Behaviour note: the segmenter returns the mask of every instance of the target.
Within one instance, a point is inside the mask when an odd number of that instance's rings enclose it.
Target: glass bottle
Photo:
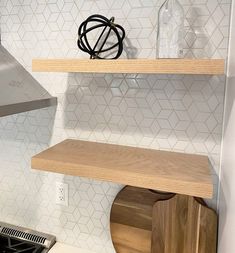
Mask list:
[[[157,58],[183,58],[183,46],[184,24],[184,12],[183,8],[180,3],[176,0],[166,0],[160,8],[158,15],[158,24],[157,47]]]

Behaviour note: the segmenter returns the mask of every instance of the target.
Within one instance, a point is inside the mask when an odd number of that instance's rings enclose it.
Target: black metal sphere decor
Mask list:
[[[114,17],[109,19],[101,15],[96,14],[89,17],[81,24],[78,30],[78,39],[77,44],[80,49],[90,55],[90,59],[118,59],[121,55],[123,51],[123,41],[125,37],[125,31],[123,27],[119,25],[114,23],[115,19]],[[99,29],[100,33],[96,41],[93,46],[91,46],[87,36],[89,32]],[[105,53],[106,57],[102,57]],[[112,37],[115,36],[116,38]]]

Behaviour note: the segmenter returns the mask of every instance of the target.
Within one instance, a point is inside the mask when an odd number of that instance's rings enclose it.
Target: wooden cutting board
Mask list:
[[[177,195],[170,200],[156,202],[153,208],[152,240],[152,249],[151,253],[216,253],[217,237],[217,214],[211,209],[209,209],[203,200],[183,195]]]
[[[217,227],[217,216],[215,212],[207,207],[202,199],[196,199],[192,197],[167,193],[158,193],[145,189],[135,187],[127,186],[118,194],[113,204],[111,212],[111,232],[113,243],[117,253],[216,253]]]
[[[174,196],[174,194],[160,194],[154,192],[147,189],[139,188],[135,187],[127,186],[118,194],[113,204],[111,212],[111,233],[113,242],[117,253],[151,253],[152,222],[152,215],[154,204],[159,200],[168,199]]]

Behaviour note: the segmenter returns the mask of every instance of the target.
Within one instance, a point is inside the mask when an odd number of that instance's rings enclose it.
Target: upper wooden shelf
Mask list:
[[[140,59],[129,59],[107,60],[90,60],[68,59],[34,59],[32,62],[32,70],[39,72],[69,72],[92,73],[121,73],[164,74],[198,74],[219,75],[223,75],[225,70],[225,61],[222,59],[158,59],[154,60]]]
[[[188,195],[205,198],[212,198],[213,192],[213,186],[207,156],[202,156],[178,153],[138,148],[123,146],[82,141],[76,140],[65,140],[65,141],[37,155],[32,158],[32,168],[39,170],[47,171],[64,174],[84,177],[113,182],[133,186],[151,189]]]

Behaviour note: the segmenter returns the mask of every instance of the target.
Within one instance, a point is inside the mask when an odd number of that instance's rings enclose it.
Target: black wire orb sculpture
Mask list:
[[[123,27],[119,25],[114,23],[115,19],[114,16],[110,19],[98,14],[96,14],[87,18],[80,26],[78,30],[78,39],[77,44],[80,49],[90,55],[90,59],[118,59],[121,55],[123,51],[123,41],[125,37],[125,31]],[[93,31],[96,29],[101,29],[101,32],[96,42],[93,47],[90,44],[87,37],[88,33]],[[112,43],[108,41],[111,34],[116,36],[116,41]],[[112,57],[110,58],[102,57],[101,54],[107,53],[112,52]],[[90,23],[97,23],[93,25],[89,27]],[[117,47],[117,51],[113,52]]]

